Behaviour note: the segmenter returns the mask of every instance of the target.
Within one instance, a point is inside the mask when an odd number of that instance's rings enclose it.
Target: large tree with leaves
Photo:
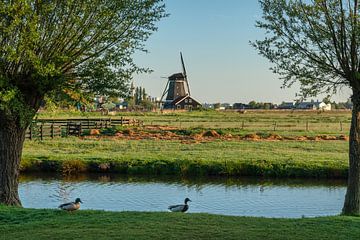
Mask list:
[[[12,1],[4,0],[0,2],[0,203],[10,205],[21,205],[18,193],[18,183],[19,167],[25,135],[25,131],[39,108],[40,104],[46,95],[61,90],[73,91],[79,89],[83,91],[106,94],[119,91],[133,73],[144,69],[137,67],[132,60],[132,54],[137,50],[144,50],[143,43],[156,28],[155,23],[166,15],[162,0],[16,0]]]
[[[263,19],[257,22],[256,26],[265,30],[268,36],[263,40],[257,41],[252,43],[259,53],[269,59],[273,64],[273,72],[279,74],[287,87],[296,82],[301,84],[300,96],[305,97],[314,96],[320,93],[333,93],[343,86],[352,88],[352,100],[353,104],[351,128],[350,132],[348,185],[342,214],[355,215],[360,215],[360,29],[359,6],[358,0],[259,0],[263,13]]]

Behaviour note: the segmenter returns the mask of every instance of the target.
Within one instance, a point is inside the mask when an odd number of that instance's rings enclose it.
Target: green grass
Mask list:
[[[39,170],[56,171],[63,171],[67,173],[91,171],[90,172],[104,171],[131,174],[145,174],[214,175],[286,177],[326,177],[330,178],[337,177],[345,178],[347,174],[348,162],[348,142],[344,141],[280,141],[276,142],[268,141],[223,141],[219,140],[188,144],[177,141],[149,140],[83,139],[75,138],[59,138],[54,140],[36,141],[26,141],[24,147],[21,166],[23,171]]]
[[[38,240],[45,239],[135,239],[223,239],[291,239],[295,240],[302,239],[358,239],[360,235],[360,217],[345,217],[341,216],[314,218],[292,219],[274,219],[243,217],[237,217],[203,214],[152,213],[126,212],[84,211],[69,213],[58,210],[45,210],[25,209],[0,206],[0,239],[28,239],[34,239]]]
[[[145,125],[154,125],[173,126],[181,128],[196,128],[227,129],[228,132],[240,133],[244,133],[260,131],[274,131],[281,135],[301,135],[308,134],[312,135],[321,134],[347,134],[349,130],[351,119],[351,111],[331,111],[327,112],[311,111],[269,111],[255,110],[247,111],[244,115],[234,111],[207,111],[175,112],[164,113],[156,112],[120,112],[113,116],[101,116],[98,112],[90,113],[85,113],[74,111],[39,112],[37,118],[60,118],[83,117],[109,117],[114,118],[122,116],[123,117],[134,118],[143,121]]]

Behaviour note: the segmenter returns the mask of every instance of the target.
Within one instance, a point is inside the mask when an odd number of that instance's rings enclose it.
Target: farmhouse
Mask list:
[[[190,96],[189,95],[185,95],[187,96],[179,97],[172,102],[171,105],[172,106],[176,109],[183,109],[188,110],[197,109],[201,107],[201,104],[196,100]]]

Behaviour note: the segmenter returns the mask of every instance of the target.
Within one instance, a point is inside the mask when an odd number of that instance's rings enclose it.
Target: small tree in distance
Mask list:
[[[132,55],[136,50],[145,51],[142,44],[156,29],[155,23],[166,16],[165,7],[162,0],[49,0],[24,0],[20,1],[0,1],[0,204],[15,205],[21,205],[18,193],[18,183],[19,167],[26,130],[33,118],[45,96],[58,91],[82,91],[105,95],[116,95],[123,92],[124,87],[134,72],[142,72],[147,70],[136,66],[132,59]]]
[[[273,65],[273,72],[279,74],[283,80],[284,87],[288,87],[297,82],[301,84],[300,95],[305,98],[323,93],[333,94],[341,87],[350,87],[352,91],[352,98],[353,107],[350,133],[348,186],[343,209],[343,214],[350,215],[360,215],[360,29],[359,6],[358,0],[311,0],[307,1],[297,0],[259,0],[263,13],[263,19],[257,22],[256,26],[266,31],[267,37],[263,40],[259,40],[252,43],[262,56],[266,57]]]

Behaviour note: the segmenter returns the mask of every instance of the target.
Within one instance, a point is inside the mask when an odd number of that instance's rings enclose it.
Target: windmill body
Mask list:
[[[201,104],[190,96],[190,91],[189,84],[187,78],[186,71],[182,55],[180,52],[182,66],[184,71],[181,73],[176,73],[168,77],[168,81],[161,99],[161,102],[163,102],[163,108],[166,109],[189,109],[189,110],[201,107]],[[165,102],[163,100],[166,94]]]

